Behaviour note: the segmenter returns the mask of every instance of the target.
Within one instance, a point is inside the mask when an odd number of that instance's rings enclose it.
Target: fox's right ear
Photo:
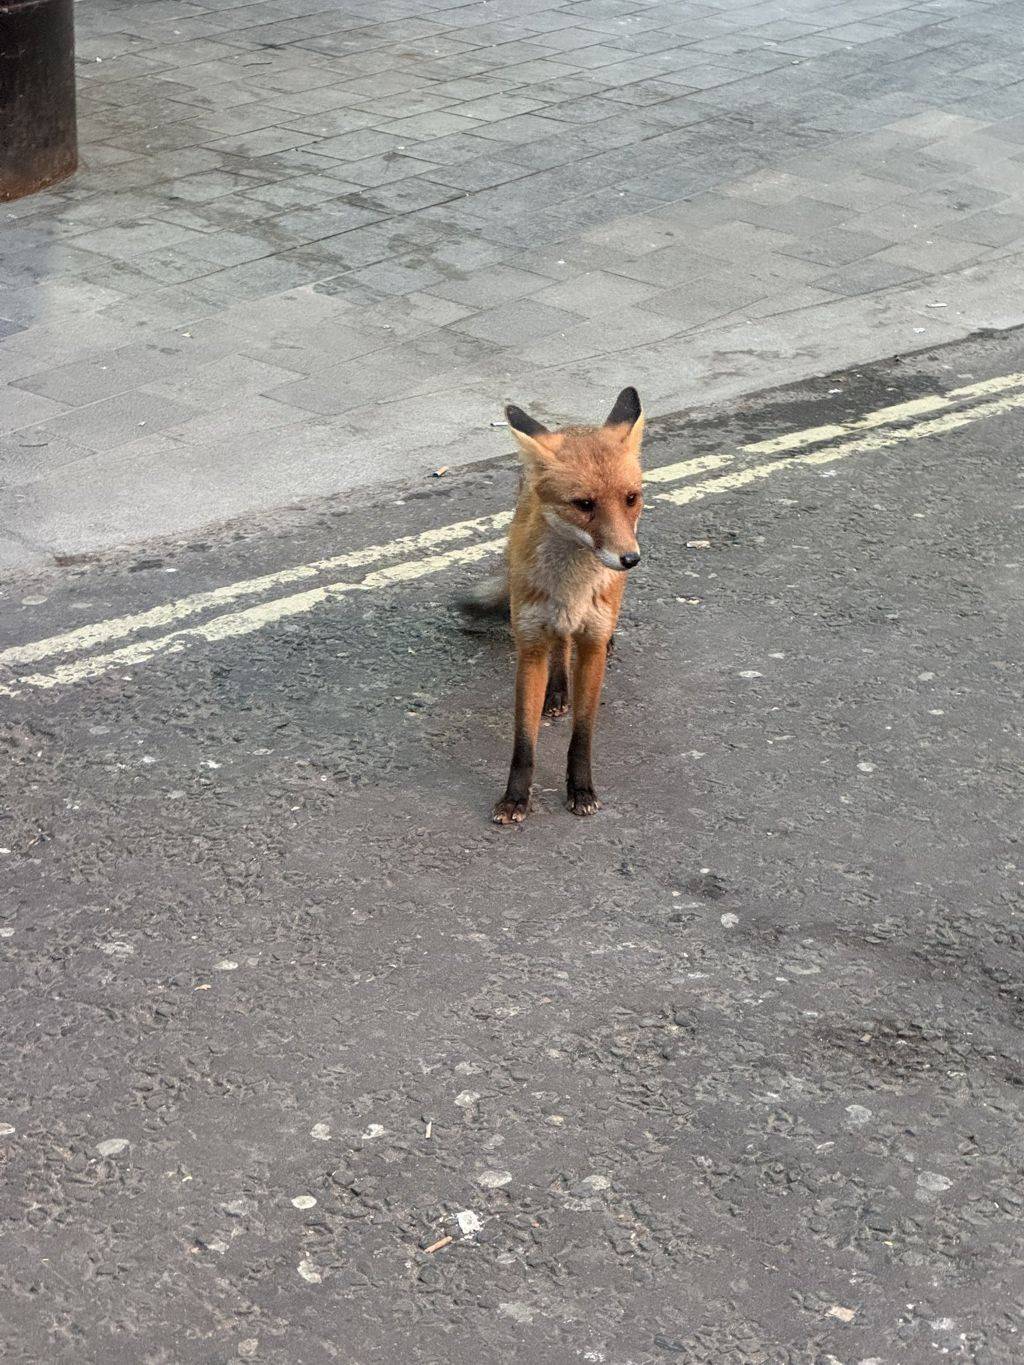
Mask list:
[[[559,435],[551,432],[542,424],[516,405],[508,405],[505,410],[506,419],[524,454],[541,464],[548,464],[554,456],[561,439]]]

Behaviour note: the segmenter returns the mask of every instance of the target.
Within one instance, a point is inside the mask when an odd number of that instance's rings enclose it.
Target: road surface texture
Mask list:
[[[990,336],[761,395],[705,418],[652,414],[644,563],[631,580],[599,727],[596,770],[605,810],[579,821],[560,806],[567,723],[543,730],[536,811],[519,831],[491,825],[510,743],[511,651],[502,631],[465,632],[450,597],[494,563],[487,549],[516,489],[513,457],[358,499],[336,499],[232,530],[9,581],[4,593],[0,948],[4,1013],[0,1355],[24,1365],[210,1365],[214,1362],[578,1365],[916,1365],[944,1359],[1006,1365],[1022,1360],[1024,862],[1020,840],[1024,335]]]
[[[629,381],[667,412],[1024,320],[1024,64],[1019,0],[567,0],[147,0],[93,0],[78,6],[82,171],[50,193],[0,207],[0,567],[20,567],[283,505],[292,499],[421,475],[432,464],[470,462],[502,452],[490,424],[510,397],[544,415],[596,408]]]

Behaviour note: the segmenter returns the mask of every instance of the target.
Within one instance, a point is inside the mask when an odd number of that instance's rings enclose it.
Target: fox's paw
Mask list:
[[[543,714],[548,717],[553,718],[561,717],[567,714],[569,710],[569,697],[567,689],[563,687],[550,687],[545,697]]]
[[[592,815],[602,807],[592,788],[578,788],[570,787],[568,790],[567,807],[570,812],[580,817]]]
[[[504,826],[523,823],[528,813],[530,806],[529,798],[515,800],[505,797],[500,800],[493,808],[492,819],[494,823]]]

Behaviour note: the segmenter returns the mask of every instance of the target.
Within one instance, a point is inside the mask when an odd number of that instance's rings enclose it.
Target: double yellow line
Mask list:
[[[452,524],[183,597],[137,613],[106,619],[63,633],[0,651],[0,696],[17,697],[26,689],[48,690],[80,682],[120,669],[134,668],[164,654],[175,654],[200,641],[214,642],[246,635],[354,593],[388,588],[481,560],[501,551],[504,537],[478,539],[507,528],[512,512],[503,512]],[[747,486],[794,465],[821,465],[955,430],[1024,407],[1024,373],[1014,373],[878,409],[847,424],[823,425],[740,446],[735,452],[702,456],[648,470],[644,481],[654,486],[681,485],[652,495],[655,502],[682,505]],[[273,597],[278,589],[327,575],[384,564],[358,579],[321,583],[296,593]],[[25,667],[56,657],[67,659],[46,672],[21,672]],[[224,612],[223,608],[247,598],[262,598],[251,606]],[[129,641],[117,649],[91,653],[115,640]],[[209,611],[217,613],[197,624],[180,624]],[[730,472],[694,479],[728,467]]]

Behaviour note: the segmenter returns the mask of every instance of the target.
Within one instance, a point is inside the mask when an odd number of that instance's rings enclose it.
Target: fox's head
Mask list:
[[[525,457],[528,477],[548,523],[556,532],[593,552],[605,567],[621,571],[632,569],[641,559],[635,530],[643,506],[640,456],[644,419],[636,388],[623,388],[602,427],[569,427],[553,432],[514,405],[506,408],[506,417]]]

